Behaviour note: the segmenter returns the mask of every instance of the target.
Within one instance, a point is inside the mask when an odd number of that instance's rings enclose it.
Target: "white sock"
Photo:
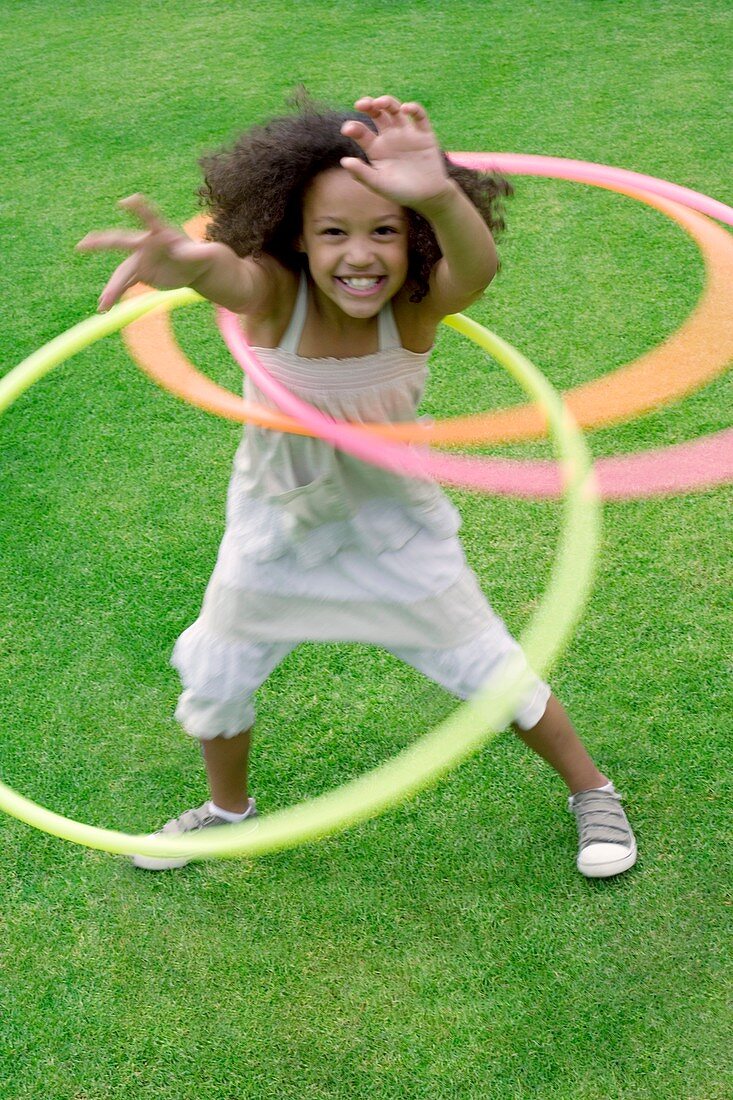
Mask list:
[[[588,788],[592,790],[597,790],[606,793],[616,793],[615,788],[612,781],[610,781],[602,786],[595,788]],[[574,802],[575,795],[570,795],[568,801],[569,808],[572,809]]]
[[[237,813],[226,810],[219,807],[211,800],[209,802],[209,809],[211,813],[229,823],[236,823],[245,819],[250,808],[251,800],[248,800],[248,806],[247,811],[241,813]]]

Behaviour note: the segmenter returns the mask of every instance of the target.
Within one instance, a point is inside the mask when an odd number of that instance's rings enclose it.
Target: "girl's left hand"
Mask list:
[[[376,125],[377,133],[358,120],[347,121],[342,127],[342,133],[356,141],[368,156],[369,165],[355,157],[344,157],[340,163],[353,177],[373,191],[400,205],[417,209],[444,195],[450,185],[442,154],[424,108],[416,102],[402,103],[392,96],[385,95],[377,98],[365,97],[355,103],[356,110],[369,115]]]

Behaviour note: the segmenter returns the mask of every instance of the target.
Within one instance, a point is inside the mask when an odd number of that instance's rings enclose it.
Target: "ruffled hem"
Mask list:
[[[273,646],[264,646],[258,642],[223,638],[207,628],[199,619],[186,629],[176,641],[170,661],[171,665],[179,674],[184,690],[199,699],[223,701],[235,700],[252,692],[254,683],[263,682],[277,661],[272,660]],[[284,658],[294,643],[281,643],[276,649],[280,650],[279,659]],[[261,675],[257,666],[263,664]]]

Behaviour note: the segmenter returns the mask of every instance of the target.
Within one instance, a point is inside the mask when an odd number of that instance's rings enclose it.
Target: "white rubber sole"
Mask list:
[[[144,855],[136,854],[131,857],[131,861],[134,866],[141,869],[156,871],[177,869],[185,866],[192,861],[192,857],[184,857],[176,859],[171,858],[169,859],[150,857]]]
[[[577,856],[577,867],[581,874],[589,878],[607,878],[622,873],[632,867],[637,862],[637,852],[636,843],[630,851],[621,845],[605,844],[591,845]],[[587,854],[592,853],[594,858],[589,859]],[[613,853],[612,849],[616,849],[617,853]]]

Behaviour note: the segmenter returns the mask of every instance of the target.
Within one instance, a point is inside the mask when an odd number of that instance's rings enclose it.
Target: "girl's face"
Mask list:
[[[318,290],[344,313],[356,319],[370,319],[404,286],[408,268],[408,221],[402,207],[376,194],[352,178],[344,169],[334,168],[323,172],[314,178],[305,194],[303,205],[303,227],[298,246],[308,257],[311,276]]]

